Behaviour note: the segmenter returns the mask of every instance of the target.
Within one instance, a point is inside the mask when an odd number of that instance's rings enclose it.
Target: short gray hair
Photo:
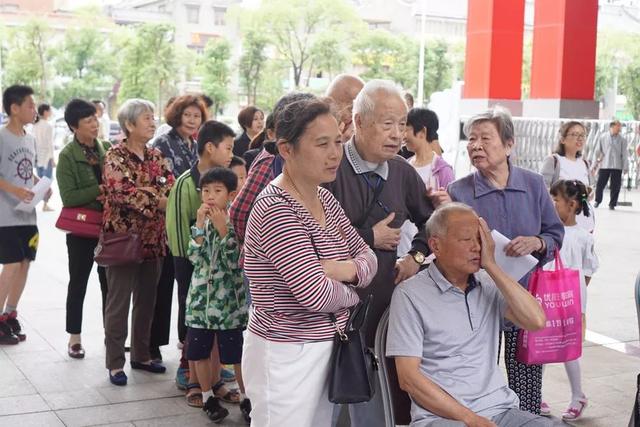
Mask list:
[[[127,123],[135,125],[136,122],[139,117],[146,112],[154,113],[155,108],[153,103],[143,99],[133,98],[124,102],[118,111],[117,116],[120,127],[127,137],[129,136],[129,132],[126,126]]]
[[[514,125],[509,110],[501,106],[495,106],[494,108],[490,109],[483,113],[472,116],[465,124],[463,130],[464,134],[468,137],[473,126],[486,122],[493,123],[497,130],[503,145],[507,146],[507,141],[514,141]]]
[[[442,237],[446,236],[448,229],[448,223],[450,215],[456,213],[471,213],[475,215],[475,211],[469,206],[463,203],[457,202],[452,202],[440,206],[430,217],[426,224],[427,239],[434,237]]]
[[[406,104],[402,92],[398,86],[389,80],[374,79],[367,82],[353,101],[353,117],[355,122],[355,115],[358,114],[362,117],[369,117],[374,113],[375,103],[372,97],[379,92],[392,96],[396,96]]]

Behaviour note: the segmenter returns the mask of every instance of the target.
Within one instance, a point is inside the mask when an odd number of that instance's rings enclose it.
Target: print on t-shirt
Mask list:
[[[31,186],[33,179],[33,151],[26,147],[20,147],[10,153],[7,159],[15,167],[14,178],[22,184]]]

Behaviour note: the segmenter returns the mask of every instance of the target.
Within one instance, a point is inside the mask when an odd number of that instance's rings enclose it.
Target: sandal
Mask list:
[[[226,389],[224,381],[220,380],[219,382],[215,384],[212,388],[214,395],[224,402],[232,404],[240,404],[240,395],[239,390],[235,389],[229,390]]]
[[[199,383],[191,383],[186,385],[186,400],[188,405],[192,407],[198,408],[202,408],[204,406],[203,397]],[[196,389],[200,391],[192,391]]]
[[[572,421],[577,420],[581,418],[588,404],[588,399],[583,395],[578,401],[578,407],[574,407],[570,406],[562,415],[562,419],[565,420]]]

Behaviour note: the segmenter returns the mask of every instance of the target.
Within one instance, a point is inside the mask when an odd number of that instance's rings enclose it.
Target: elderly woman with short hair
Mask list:
[[[127,137],[123,142],[111,148],[106,155],[101,189],[104,206],[102,232],[137,233],[142,240],[144,261],[140,264],[131,264],[107,267],[108,292],[105,312],[106,364],[111,382],[115,385],[126,385],[127,377],[123,370],[125,359],[124,346],[127,334],[129,303],[133,294],[131,353],[131,367],[154,373],[164,373],[165,367],[152,361],[149,352],[149,339],[158,283],[165,251],[165,211],[169,191],[174,181],[169,165],[158,150],[146,146],[155,132],[154,107],[148,100],[132,99],[125,102],[118,113],[118,120]]]
[[[542,175],[514,166],[509,158],[514,142],[514,127],[509,112],[502,108],[498,107],[470,118],[463,128],[468,140],[467,149],[472,165],[478,170],[450,184],[447,190],[452,200],[462,202],[472,207],[491,227],[512,240],[506,248],[507,256],[515,257],[534,255],[542,265],[554,258],[554,252],[561,247],[564,234],[564,228],[555,210]],[[516,361],[517,338],[518,332],[515,327],[505,327],[505,360],[510,388],[520,397],[520,409],[540,415],[542,378],[541,365],[525,365]],[[519,281],[522,286],[528,287],[529,273]]]
[[[207,119],[208,115],[206,106],[201,96],[191,95],[183,95],[174,99],[172,103],[167,105],[165,111],[165,122],[171,127],[170,131],[155,138],[152,145],[161,152],[164,157],[168,160],[172,173],[177,177],[194,166],[198,159],[197,152],[197,145],[195,137],[200,127]]]

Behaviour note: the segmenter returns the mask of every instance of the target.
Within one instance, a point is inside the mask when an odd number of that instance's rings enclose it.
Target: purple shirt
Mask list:
[[[448,185],[448,192],[452,200],[464,203],[472,207],[476,213],[487,221],[490,229],[495,229],[510,239],[520,236],[541,236],[546,242],[546,252],[543,257],[535,251],[532,255],[539,259],[541,266],[553,259],[555,250],[561,248],[564,235],[564,227],[556,212],[552,201],[541,175],[509,164],[510,172],[507,185],[504,189],[496,189],[478,170]],[[528,287],[529,273],[519,281],[524,287]]]

